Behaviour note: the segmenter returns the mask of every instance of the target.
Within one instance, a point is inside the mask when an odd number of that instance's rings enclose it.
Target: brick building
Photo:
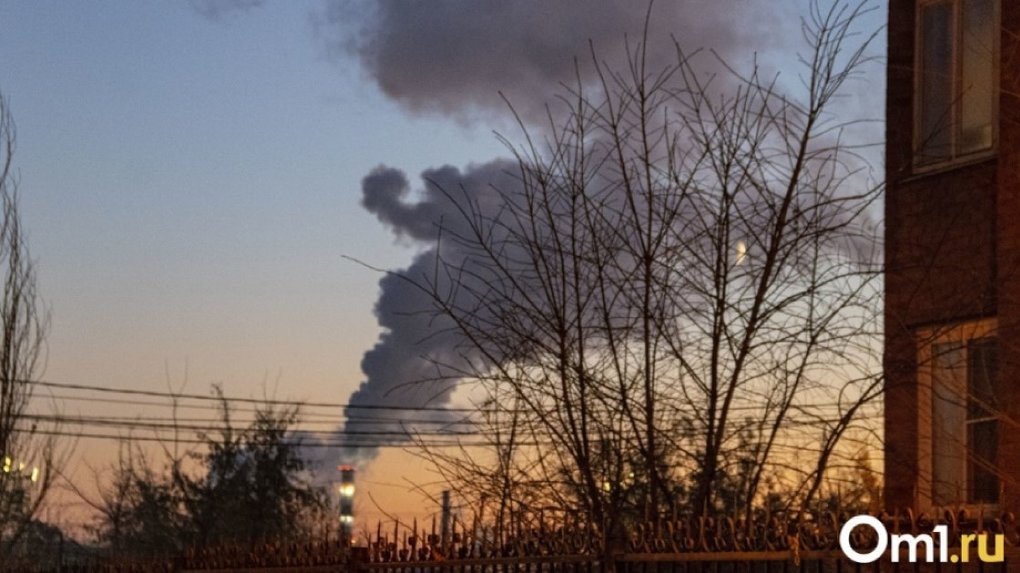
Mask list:
[[[885,370],[886,505],[891,508],[982,507],[991,512],[1020,509],[1020,107],[1020,51],[1016,48],[1020,27],[1020,0],[890,0],[888,38],[886,249]]]

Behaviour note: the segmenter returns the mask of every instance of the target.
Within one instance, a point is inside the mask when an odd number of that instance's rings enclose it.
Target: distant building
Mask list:
[[[888,39],[886,248],[885,351],[886,390],[885,401],[885,490],[887,507],[929,511],[936,507],[984,509],[989,512],[1020,510],[1020,96],[1020,0],[890,0]]]

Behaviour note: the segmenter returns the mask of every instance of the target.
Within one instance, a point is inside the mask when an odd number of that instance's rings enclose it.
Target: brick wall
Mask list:
[[[1020,73],[1020,51],[1015,50],[1020,10],[1020,2],[1002,1],[1003,92],[1000,117],[1000,151],[997,157],[934,172],[916,173],[912,166],[915,12],[916,0],[889,0],[887,92],[886,297],[885,337],[886,411],[885,429],[886,449],[886,502],[889,507],[917,507],[917,489],[931,485],[918,483],[918,445],[917,342],[914,335],[919,328],[995,316],[1000,318],[1000,387],[1004,387],[1003,403],[1016,404],[1009,381],[1020,380],[1020,322],[1020,173],[1020,103],[1014,94],[1020,94]],[[1000,423],[1000,460],[1003,470],[1020,476],[1020,429]],[[1010,485],[1003,500],[1015,510],[1020,504],[1020,490]],[[1017,51],[1017,58],[1007,56],[1010,51]]]
[[[1000,423],[999,468],[1007,478],[1003,480],[1005,506],[1016,513],[1020,508],[1020,487],[1017,482],[1020,472],[1020,429],[1016,422],[1020,417],[1020,395],[1017,390],[1020,379],[1020,96],[1020,3],[1013,0],[1003,0],[1001,9],[1003,28],[1001,42],[1002,65],[1000,105],[1000,143],[999,147],[997,240],[999,326],[999,388],[1006,419]]]

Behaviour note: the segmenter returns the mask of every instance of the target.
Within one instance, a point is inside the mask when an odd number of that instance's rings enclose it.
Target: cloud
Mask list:
[[[600,58],[619,70],[626,62],[626,52],[639,44],[644,29],[647,4],[630,0],[597,1],[573,0],[522,0],[511,2],[483,0],[468,4],[455,0],[431,0],[425,3],[390,0],[368,3],[332,0],[322,18],[334,46],[355,57],[363,69],[385,94],[413,112],[434,113],[465,119],[507,111],[500,90],[529,118],[540,118],[544,103],[558,93],[561,83],[573,84],[578,64],[585,82],[592,80],[589,40]],[[768,52],[784,45],[799,22],[797,6],[804,3],[792,0],[690,0],[653,3],[651,10],[648,53],[649,71],[676,59],[672,36],[687,51],[712,48],[725,58],[748,61],[755,52]]]

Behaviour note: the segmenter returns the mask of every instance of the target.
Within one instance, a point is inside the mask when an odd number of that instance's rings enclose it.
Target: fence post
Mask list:
[[[369,547],[349,546],[346,548],[347,554],[347,564],[346,573],[360,573],[365,570],[364,565],[369,562]]]

